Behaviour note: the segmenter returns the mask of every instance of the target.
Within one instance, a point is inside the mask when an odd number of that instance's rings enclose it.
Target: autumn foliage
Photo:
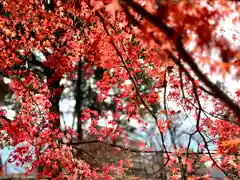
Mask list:
[[[168,149],[165,144],[164,136],[166,132],[172,125],[171,117],[179,113],[189,114],[194,120],[194,131],[189,136],[189,142],[195,134],[199,134],[202,140],[198,146],[203,149],[199,163],[211,160],[214,166],[222,170],[229,179],[233,179],[240,175],[239,153],[240,135],[240,109],[239,105],[240,99],[239,89],[230,94],[215,84],[211,79],[212,75],[217,75],[224,79],[230,75],[234,81],[238,81],[240,72],[239,59],[239,46],[233,45],[237,40],[236,33],[230,39],[221,34],[224,22],[228,19],[233,24],[239,24],[240,8],[238,2],[221,0],[190,1],[182,0],[175,1],[135,0],[120,1],[116,0],[55,0],[45,1],[41,0],[29,1],[18,0],[12,1],[2,0],[0,8],[0,69],[2,77],[7,77],[11,79],[9,86],[18,104],[17,113],[13,120],[8,119],[2,109],[0,121],[1,129],[6,134],[0,138],[14,146],[24,142],[25,145],[17,148],[11,160],[21,165],[31,162],[33,167],[29,168],[27,172],[34,168],[40,168],[39,177],[44,176],[59,179],[113,179],[131,168],[130,157],[125,155],[115,163],[106,162],[92,166],[90,162],[84,159],[83,153],[76,153],[78,147],[88,142],[82,138],[81,128],[76,132],[70,128],[61,130],[59,103],[64,87],[60,83],[61,79],[73,80],[76,75],[76,70],[85,72],[84,81],[94,76],[94,69],[99,68],[103,70],[102,77],[95,83],[98,89],[96,102],[103,102],[110,97],[116,107],[108,123],[111,127],[97,128],[100,119],[109,119],[109,113],[89,108],[82,109],[77,121],[80,128],[82,122],[91,121],[88,130],[88,134],[97,138],[93,141],[114,146],[112,142],[121,137],[126,146],[117,147],[118,151],[132,148],[126,130],[116,125],[122,115],[126,116],[125,121],[137,120],[143,127],[148,127],[148,122],[143,116],[148,113],[154,120],[162,140],[165,167],[173,170],[170,174],[171,179],[196,179],[202,177],[192,173],[193,161],[188,157],[199,155],[189,151],[189,147],[179,148],[173,145],[173,151]],[[44,55],[44,61],[31,58],[34,50],[40,50]],[[138,142],[139,151],[152,151],[145,142]],[[214,152],[210,150],[206,134],[210,136],[216,147]],[[221,163],[215,161],[214,156],[222,155]],[[175,162],[183,164],[180,168],[171,167]],[[80,69],[75,65],[84,60],[85,64]],[[166,121],[158,118],[157,114],[162,114],[166,116]],[[117,93],[110,96],[112,89],[117,89]],[[78,141],[73,143],[72,138],[78,136]],[[41,71],[37,70],[35,66],[41,67]],[[205,173],[204,178],[210,177]]]

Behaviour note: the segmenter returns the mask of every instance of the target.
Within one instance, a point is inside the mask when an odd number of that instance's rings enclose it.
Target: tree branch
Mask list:
[[[182,40],[182,36],[177,34],[172,28],[167,26],[159,17],[155,16],[152,15],[139,5],[135,2],[131,0],[127,0],[129,1],[124,1],[125,3],[126,4],[133,8],[133,9],[144,17],[153,24],[160,30],[164,32],[169,39],[175,41],[174,43],[175,43],[177,50],[180,56],[183,60],[185,62],[190,66],[192,70],[199,79],[213,92],[214,92],[214,96],[219,99],[223,102],[231,109],[232,109],[235,114],[239,117],[240,117],[240,109],[238,105],[226,94],[217,86],[206,76],[203,73],[199,68],[192,57],[187,53],[183,45]]]

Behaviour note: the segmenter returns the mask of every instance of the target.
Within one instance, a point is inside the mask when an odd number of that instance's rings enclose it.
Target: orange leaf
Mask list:
[[[236,145],[240,144],[240,139],[232,139],[234,140],[229,140],[223,141],[222,140],[221,145],[225,147],[229,146]]]

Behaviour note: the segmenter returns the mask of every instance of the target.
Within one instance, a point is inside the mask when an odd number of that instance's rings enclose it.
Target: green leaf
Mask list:
[[[11,16],[11,12],[5,12],[4,15],[4,17],[9,18]]]

